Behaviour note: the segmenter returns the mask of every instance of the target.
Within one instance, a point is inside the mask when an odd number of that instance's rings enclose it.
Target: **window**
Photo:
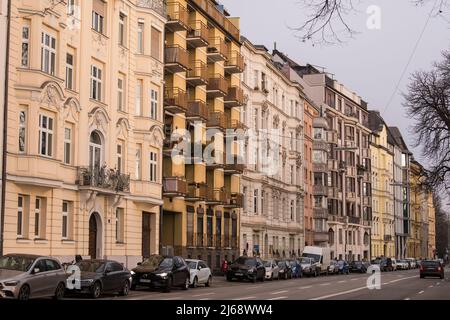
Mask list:
[[[17,236],[21,236],[20,237],[24,235],[23,229],[24,207],[24,197],[20,195],[18,197],[18,202],[17,221]]]
[[[65,201],[63,201],[62,206],[62,237],[63,239],[67,239],[69,237],[68,233],[69,229],[69,202]]]
[[[52,155],[53,130],[53,118],[41,114],[39,117],[39,154],[45,156],[51,157]]]
[[[254,192],[254,199],[253,203],[254,213],[257,214],[258,212],[258,189],[255,189]]]
[[[123,111],[124,111],[125,102],[124,87],[124,77],[123,75],[119,75],[118,80],[118,110]]]
[[[49,33],[42,32],[41,37],[41,70],[44,72],[54,76],[56,69],[56,38],[48,34]]]
[[[71,164],[71,147],[72,143],[71,142],[72,132],[71,128],[65,128],[64,137],[64,163],[67,164]]]
[[[35,207],[35,237],[39,237],[40,235],[41,214],[41,198],[36,198]]]
[[[23,26],[22,29],[22,53],[21,66],[24,67],[28,67],[29,65],[29,49],[30,31],[30,27],[28,26]]]
[[[123,143],[121,142],[120,141],[117,145],[117,168],[116,168],[119,173],[121,173],[123,169]]]
[[[136,91],[136,96],[135,111],[135,115],[137,116],[141,116],[142,114],[142,104],[143,96],[142,98],[143,92],[143,80],[137,80]]]
[[[116,217],[115,221],[116,231],[116,242],[123,242],[124,240],[123,233],[124,235],[123,228],[124,219],[123,217],[124,213],[124,209],[122,208],[117,208],[116,211]]]
[[[99,33],[103,34],[104,28],[104,17],[95,11],[93,11],[92,14],[92,28]]]
[[[138,31],[138,36],[137,43],[138,41],[137,47],[137,51],[139,54],[143,54],[144,52],[144,30],[145,26],[143,22],[139,22],[138,24],[138,28],[137,33]]]
[[[91,98],[95,100],[100,101],[102,100],[102,69],[92,64],[91,69]]]
[[[243,187],[243,200],[244,198],[243,205],[243,210],[246,211],[247,207],[247,200],[248,202],[247,195],[247,187]]]
[[[150,164],[149,168],[150,170],[150,181],[153,182],[157,182],[157,153],[153,152],[150,152],[150,160],[149,158]]]
[[[119,18],[119,43],[121,46],[125,46],[126,38],[126,16],[122,13],[120,13]]]
[[[137,145],[136,153],[135,158],[135,174],[136,180],[140,180],[141,178],[141,146],[139,145]]]
[[[290,217],[291,221],[294,221],[294,202],[292,199],[290,202]]]
[[[151,99],[150,114],[150,118],[155,119],[156,121],[157,117],[158,101],[158,91],[153,89],[151,89]]]
[[[161,60],[161,32],[155,28],[152,27],[151,32],[151,56],[156,59],[159,60]]]
[[[72,90],[73,90],[74,64],[74,56],[71,54],[67,53],[66,58],[66,88]]]
[[[70,15],[74,15],[75,11],[75,0],[67,0],[67,14]]]
[[[19,112],[19,152],[25,152],[26,150],[26,111],[22,110],[20,111]]]
[[[262,191],[261,194],[261,212],[263,216],[265,213],[265,202],[264,204],[265,191]]]

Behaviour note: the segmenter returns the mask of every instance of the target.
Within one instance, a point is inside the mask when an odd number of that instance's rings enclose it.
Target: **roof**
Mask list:
[[[381,116],[379,111],[371,110],[369,112],[369,127],[372,131],[377,132],[381,131],[383,125],[386,125],[382,117]]]
[[[398,127],[389,127],[389,131],[390,131],[392,135],[396,145],[404,152],[411,154],[412,154],[409,150],[406,144]]]

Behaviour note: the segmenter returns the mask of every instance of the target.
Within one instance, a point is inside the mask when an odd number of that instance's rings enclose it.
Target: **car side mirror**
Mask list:
[[[33,270],[33,274],[36,274],[40,272],[40,269],[38,268],[34,268]]]
[[[202,267],[200,266],[199,265],[198,270],[202,270]]]

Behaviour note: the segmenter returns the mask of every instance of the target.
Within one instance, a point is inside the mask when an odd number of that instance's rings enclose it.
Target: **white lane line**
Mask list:
[[[273,295],[275,295],[283,293],[287,293],[289,291],[287,290],[281,290],[283,291],[279,291],[271,293]]]
[[[216,293],[211,293],[213,292],[209,293],[206,293],[194,295],[191,297],[199,297],[213,295]]]
[[[210,298],[201,298],[203,299],[198,299],[201,300],[213,300]]]
[[[165,299],[163,300],[179,300],[183,298],[181,297],[174,297]]]
[[[340,280],[342,281],[338,281],[338,283],[344,283],[348,281],[345,280]]]
[[[410,298],[406,298],[403,300],[410,300]]]
[[[233,300],[245,300],[256,299],[256,297],[252,296],[248,297],[244,297],[232,299]]]
[[[305,286],[297,288],[301,290],[304,289],[308,289],[313,287],[311,286]]]
[[[441,283],[439,282],[435,284],[439,286]]]
[[[322,283],[324,284],[320,284],[320,286],[327,286],[331,284],[332,283]]]
[[[435,286],[431,285],[430,284],[429,288],[433,288]]]
[[[424,293],[424,290],[423,290],[418,293],[419,295]]]
[[[257,286],[250,286],[245,289],[253,289],[262,287],[259,285]]]
[[[358,278],[353,278],[349,280],[354,281],[359,280],[359,278]]]
[[[282,297],[278,297],[267,299],[268,300],[277,300],[286,299],[289,297],[283,296]]]

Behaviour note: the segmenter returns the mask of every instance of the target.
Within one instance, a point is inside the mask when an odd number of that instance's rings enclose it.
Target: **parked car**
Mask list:
[[[330,264],[328,267],[328,274],[338,274],[339,272],[339,266],[336,260],[332,260],[331,259]]]
[[[283,260],[282,261],[278,261],[279,273],[279,279],[291,279],[292,277],[292,268],[288,260]]]
[[[277,261],[273,260],[263,261],[266,273],[265,274],[265,278],[269,280],[278,279],[279,277],[279,273],[280,267],[279,269]]]
[[[314,259],[319,275],[322,274],[326,274],[328,271],[328,267],[330,264],[330,249],[326,247],[308,246],[306,246],[303,251],[302,256],[303,257],[308,257]]]
[[[226,277],[227,281],[231,281],[235,278],[240,279],[246,279],[255,282],[258,280],[264,281],[265,279],[266,270],[263,263],[261,259],[257,257],[247,257],[243,256],[238,258],[229,266]]]
[[[203,260],[185,259],[187,260],[185,260],[188,265],[190,273],[190,285],[194,288],[198,287],[197,286],[197,285],[202,284],[206,286],[207,287],[211,286],[212,280],[212,275],[211,270],[206,264]]]
[[[159,288],[166,292],[170,292],[172,287],[179,287],[186,291],[190,285],[190,272],[188,266],[183,258],[178,256],[170,257],[171,256],[152,255],[141,263],[139,263],[137,267],[132,270],[132,275],[133,279],[131,289],[134,290],[138,285],[153,288]]]
[[[339,270],[339,274],[348,274],[350,273],[349,266],[348,262],[344,260],[340,260],[336,263],[338,263]]]
[[[118,262],[110,260],[82,260],[75,265],[80,269],[80,279],[75,279],[67,278],[66,288],[74,288],[69,290],[70,293],[83,294],[89,294],[92,298],[97,299],[104,293],[118,293],[122,296],[127,296],[131,285],[131,274],[128,269]],[[68,282],[72,281],[72,285]]]
[[[424,278],[428,276],[433,277],[439,277],[440,279],[444,279],[444,267],[442,263],[438,260],[424,260],[420,268],[420,278]]]
[[[309,257],[301,257],[300,260],[300,262],[302,270],[302,274],[304,275],[318,277],[316,276],[320,275],[320,270],[314,259]]]
[[[401,259],[403,260],[398,260],[397,263],[397,270],[407,270],[411,267],[409,267],[409,262],[406,260],[405,260]]]
[[[289,260],[289,261],[291,268],[291,273],[293,278],[301,278],[302,276],[302,268],[300,263],[299,260],[295,259],[293,260]]]
[[[349,265],[349,271],[351,272],[366,273],[369,267],[367,263],[362,261],[352,261]]]
[[[410,268],[411,269],[416,269],[418,267],[416,261],[416,259],[412,258],[407,258],[405,259],[409,262]]]
[[[9,254],[0,257],[0,298],[6,298],[24,300],[35,298],[52,297],[58,300],[64,298],[65,288],[65,283],[67,276],[59,261],[53,258],[43,256],[24,254]]]
[[[379,262],[380,270],[383,272],[387,272],[395,270],[392,264],[392,259],[390,258],[382,257],[378,259],[380,259],[380,264]]]
[[[397,260],[395,258],[391,258],[392,267],[392,271],[396,271],[397,269]]]

